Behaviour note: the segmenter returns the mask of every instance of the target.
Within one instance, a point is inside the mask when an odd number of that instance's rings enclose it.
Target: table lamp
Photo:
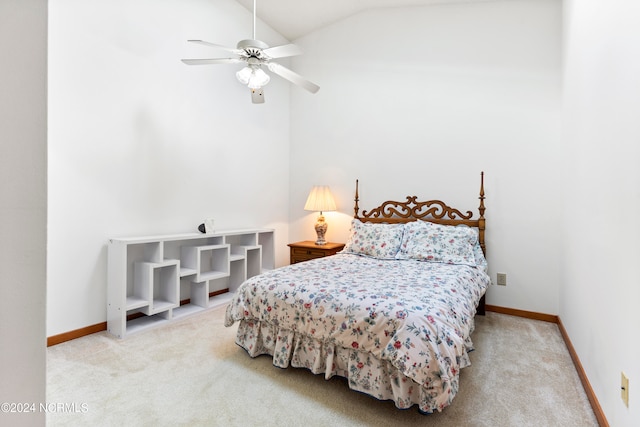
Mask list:
[[[328,226],[324,219],[323,212],[332,211],[336,211],[336,205],[332,194],[328,186],[314,186],[311,190],[305,205],[304,210],[311,211],[320,212],[315,228],[317,235],[316,245],[322,245],[326,244],[325,236]]]

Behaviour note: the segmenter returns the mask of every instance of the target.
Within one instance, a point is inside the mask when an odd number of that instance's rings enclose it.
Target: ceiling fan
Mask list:
[[[236,73],[237,79],[251,89],[252,103],[264,103],[263,87],[270,81],[270,77],[263,69],[263,65],[270,71],[314,94],[319,90],[319,86],[307,80],[298,74],[282,65],[271,60],[298,55],[302,53],[299,47],[293,44],[289,44],[272,47],[261,41],[256,39],[256,0],[253,0],[253,38],[239,41],[235,49],[200,40],[188,40],[188,41],[223,50],[232,53],[233,57],[202,59],[182,59],[183,63],[190,65],[225,64],[246,63],[245,67]]]

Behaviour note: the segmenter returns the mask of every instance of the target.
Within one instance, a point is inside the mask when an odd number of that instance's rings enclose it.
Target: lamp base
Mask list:
[[[324,217],[321,213],[318,218],[317,222],[315,225],[315,230],[317,234],[317,239],[315,243],[317,245],[324,245],[327,243],[325,239],[325,236],[328,226],[324,219]]]

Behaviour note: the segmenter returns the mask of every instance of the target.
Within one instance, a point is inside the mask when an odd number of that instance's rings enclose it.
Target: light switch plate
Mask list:
[[[629,403],[629,380],[627,376],[622,371],[621,376],[621,397],[626,406],[628,407]]]

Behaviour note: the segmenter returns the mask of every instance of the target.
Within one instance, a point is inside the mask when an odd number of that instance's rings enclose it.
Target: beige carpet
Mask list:
[[[596,421],[556,325],[494,313],[477,317],[476,330],[472,337],[476,348],[471,354],[472,366],[461,371],[460,391],[452,405],[440,413],[422,415],[414,408],[400,411],[390,401],[379,401],[349,389],[345,381],[336,377],[328,382],[304,369],[281,369],[274,367],[267,356],[252,359],[234,343],[235,329],[223,327],[224,306],[169,326],[141,333],[120,341],[103,332],[48,348],[48,403],[64,404],[76,412],[59,411],[47,414],[47,425],[52,426],[407,426],[597,426]]]

